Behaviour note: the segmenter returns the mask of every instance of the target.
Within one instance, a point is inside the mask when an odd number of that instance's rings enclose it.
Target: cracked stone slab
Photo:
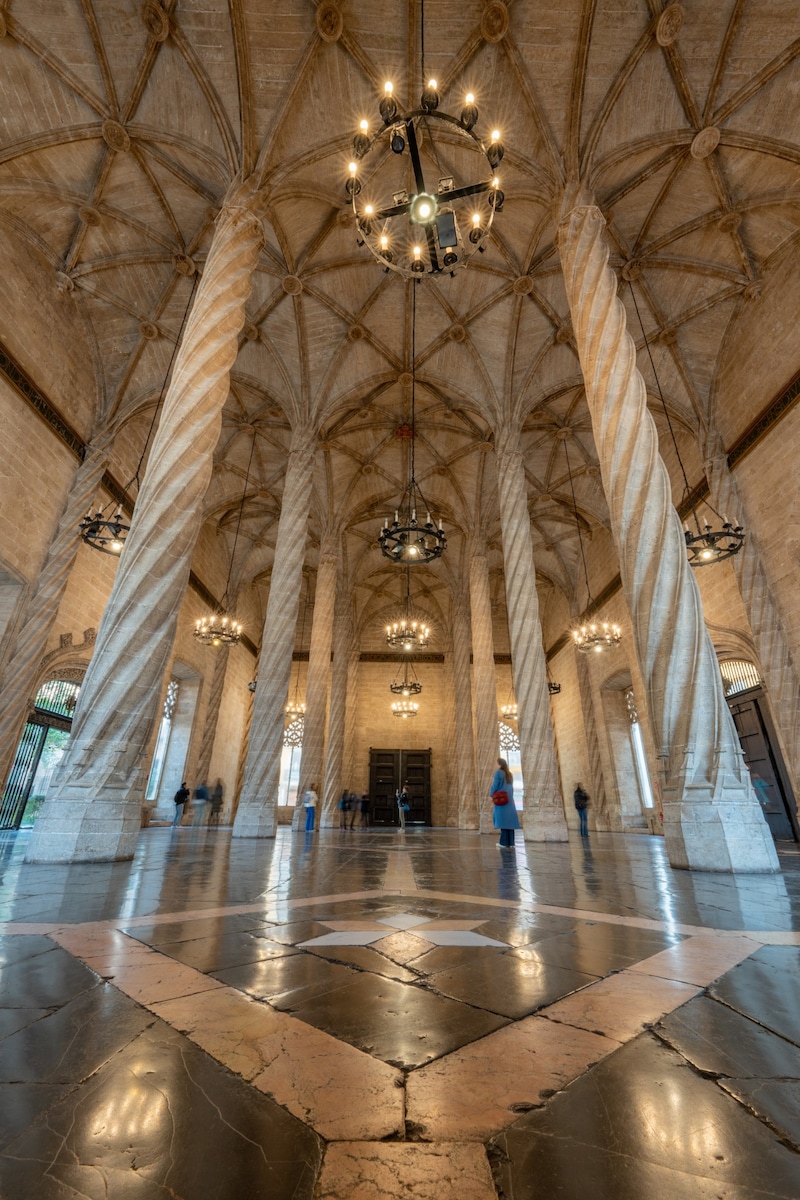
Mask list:
[[[508,1026],[464,1048],[410,1074],[407,1083],[407,1119],[424,1128],[426,1136],[484,1141],[518,1119],[519,1113],[542,1104],[547,1095],[560,1090],[596,1063],[620,1047],[620,1042],[583,1030],[573,1029],[568,1034],[556,1024],[537,1015]]]
[[[709,933],[692,937],[639,962],[627,969],[634,972],[705,986],[715,980],[759,949],[761,944],[749,938]]]
[[[450,1142],[432,1143],[351,1143],[343,1142],[328,1147],[317,1184],[314,1200],[498,1200],[486,1154],[482,1145]]]
[[[550,1006],[543,1014],[548,1018],[563,1024],[595,1032],[624,1043],[641,1033],[644,1027],[679,1007],[699,993],[700,989],[692,985],[624,971],[582,989]]]
[[[326,1139],[374,1139],[396,1135],[403,1127],[403,1097],[401,1072],[300,1020],[227,988],[153,1005],[153,1011],[216,1059],[307,1123]]]

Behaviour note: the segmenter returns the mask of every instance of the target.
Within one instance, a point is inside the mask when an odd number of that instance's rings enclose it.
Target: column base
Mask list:
[[[232,830],[232,838],[275,838],[276,820],[274,806],[248,806],[247,810],[238,809]]]
[[[553,806],[543,807],[529,807],[522,810],[522,827],[526,841],[535,842],[567,842],[569,832],[563,809],[559,803],[558,807]]]
[[[25,857],[27,863],[67,863],[124,861],[133,858],[141,826],[141,804],[139,800],[126,798],[127,789],[106,788],[102,796],[88,796],[85,789],[72,788],[47,800],[34,826]]]
[[[679,869],[725,872],[775,873],[781,868],[769,828],[758,803],[740,792],[730,800],[716,800],[697,797],[696,793],[689,799],[671,800],[664,794],[664,832],[668,857],[671,865]]]

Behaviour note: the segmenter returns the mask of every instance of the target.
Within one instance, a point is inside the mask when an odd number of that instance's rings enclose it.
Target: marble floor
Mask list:
[[[0,1197],[4,1200],[474,1200],[751,1200],[800,1196],[800,856],[787,845],[778,876],[722,876],[671,871],[660,838],[603,834],[561,845],[518,845],[515,851],[498,850],[492,837],[452,830],[279,832],[274,841],[235,840],[222,828],[143,830],[133,863],[55,867],[24,865],[25,834],[0,835]]]

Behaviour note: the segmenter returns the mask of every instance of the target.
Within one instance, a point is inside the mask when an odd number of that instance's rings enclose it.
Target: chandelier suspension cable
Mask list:
[[[684,482],[684,499],[691,509],[691,513],[697,533],[693,534],[684,522],[684,536],[691,566],[695,567],[721,561],[738,553],[744,542],[744,527],[731,525],[727,518],[718,512],[706,494],[702,502],[720,521],[722,529],[716,530],[707,521],[702,529],[697,511],[697,503],[692,503],[692,494],[669,412],[660,383],[649,342],[645,331],[641,313],[632,284],[629,279],[629,288],[660,399]]]
[[[221,604],[223,611],[227,611],[227,607],[230,603],[230,585],[242,519],[250,473],[255,450],[257,434],[254,426],[250,453],[246,470],[244,486],[239,508],[233,544],[224,593]]]
[[[588,600],[587,609],[591,608],[593,601],[589,580],[588,571],[583,543],[575,492],[574,483],[568,451],[568,439],[564,438],[564,448],[573,506],[573,511],[575,516],[579,542],[579,545]]]

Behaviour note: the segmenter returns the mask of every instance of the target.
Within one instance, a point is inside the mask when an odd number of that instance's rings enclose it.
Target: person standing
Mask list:
[[[405,832],[406,816],[407,812],[410,811],[410,795],[408,791],[408,780],[403,785],[402,789],[396,793],[400,831]]]
[[[359,814],[359,804],[357,794],[351,791],[348,796],[349,806],[349,827],[351,831],[355,826],[357,818]]]
[[[219,825],[221,813],[223,807],[224,793],[224,788],[222,779],[218,777],[211,796],[211,811],[209,820],[209,824]]]
[[[513,787],[513,776],[505,759],[497,758],[498,765],[491,782],[490,792],[493,802],[493,826],[500,830],[500,839],[497,845],[502,848],[513,848],[515,843],[515,830],[521,827],[514,802]],[[501,800],[504,793],[506,797],[505,803]]]
[[[338,805],[340,816],[340,829],[347,829],[348,815],[350,811],[350,793],[346,788],[342,793]]]
[[[370,801],[368,793],[364,793],[361,797],[360,802],[360,809],[361,827],[368,827],[369,823]]]
[[[195,787],[193,796],[194,806],[194,810],[193,825],[198,826],[207,824],[208,818],[208,807],[210,798],[206,780],[203,780]]]
[[[589,797],[587,793],[583,788],[582,783],[577,782],[573,795],[574,803],[579,819],[579,830],[580,836],[588,836],[587,811],[589,803]]]
[[[312,783],[302,799],[306,814],[305,832],[309,832],[314,830],[315,816],[315,812],[318,801],[317,788],[317,783]]]
[[[175,814],[172,824],[174,826],[182,824],[186,804],[190,797],[190,793],[186,781],[183,781],[180,787],[174,796]]]

